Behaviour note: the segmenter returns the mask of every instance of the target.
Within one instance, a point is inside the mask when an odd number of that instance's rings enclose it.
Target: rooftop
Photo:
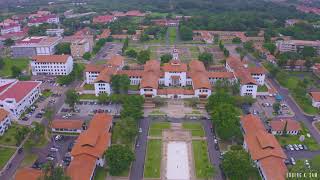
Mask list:
[[[0,100],[13,99],[15,99],[16,102],[19,102],[24,98],[34,89],[40,86],[41,82],[35,81],[17,81],[5,89],[1,92],[0,93]]]
[[[32,59],[33,61],[41,63],[66,63],[70,56],[71,57],[70,55],[69,55],[36,55],[38,56],[33,56]]]

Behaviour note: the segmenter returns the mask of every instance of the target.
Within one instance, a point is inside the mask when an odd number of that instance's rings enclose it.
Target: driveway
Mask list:
[[[292,151],[284,150],[288,158],[293,157],[295,159],[313,159],[315,156],[320,155],[320,150],[316,151]]]

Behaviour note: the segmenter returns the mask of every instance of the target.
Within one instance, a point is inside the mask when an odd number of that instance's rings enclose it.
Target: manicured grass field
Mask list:
[[[170,27],[168,28],[169,34],[169,40],[170,44],[174,44],[174,43],[176,39],[176,28],[174,27]]]
[[[83,86],[84,90],[94,90],[94,85],[92,84],[86,84]]]
[[[161,157],[162,142],[159,140],[149,140],[147,146],[147,153],[145,161],[144,172],[144,177],[147,178],[160,178],[161,161],[162,155]]]
[[[267,92],[268,90],[267,86],[265,85],[261,86],[258,86],[258,90],[256,91],[261,92]]]
[[[94,180],[105,180],[107,175],[107,170],[105,168],[101,167],[97,167],[95,171],[95,173]]]
[[[195,173],[197,178],[205,178],[205,171],[207,168],[207,167],[211,165],[209,159],[207,149],[208,149],[207,146],[206,141],[202,141],[198,140],[196,141],[192,141],[193,153],[195,165]]]
[[[93,94],[81,94],[80,97],[80,99],[85,100],[96,100],[98,97]]]
[[[28,59],[20,58],[18,59],[4,58],[4,66],[1,70],[0,68],[0,76],[12,76],[12,72],[11,69],[14,65],[15,66],[19,67],[22,71],[26,69],[27,69],[29,62],[29,60]]]
[[[162,130],[167,129],[169,129],[171,126],[169,122],[155,122],[153,123],[152,123],[150,127],[149,134],[151,136],[160,136],[158,137],[162,136]]]
[[[301,144],[305,145],[311,150],[319,150],[320,148],[320,146],[315,140],[312,136],[309,139],[306,135],[310,131],[302,124],[304,123],[300,123],[302,128],[301,134],[296,136],[291,135],[283,136],[276,136],[276,137],[281,145],[282,146],[290,144]],[[305,136],[305,139],[302,143],[299,139],[300,135],[305,135],[304,136]]]
[[[203,137],[204,135],[204,131],[202,127],[201,123],[200,123],[187,122],[183,123],[183,128],[191,131],[193,137],[194,136],[198,136]]]
[[[12,148],[8,148],[0,147],[0,169],[2,169],[5,165],[7,162],[11,157],[14,153],[16,149]]]
[[[1,135],[0,138],[0,144],[5,145],[16,146],[17,140],[16,142],[15,136],[18,131],[19,128],[21,128],[21,126],[17,124],[12,124],[9,128],[2,137]]]
[[[18,166],[21,168],[33,166],[31,165],[37,160],[38,156],[35,154],[31,153],[27,153],[24,158],[20,165]]]

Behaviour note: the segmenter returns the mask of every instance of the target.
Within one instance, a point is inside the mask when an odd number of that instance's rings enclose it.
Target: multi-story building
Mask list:
[[[45,15],[38,17],[33,18],[29,20],[28,25],[29,26],[38,26],[45,23],[52,24],[57,24],[61,21],[59,21],[59,17],[58,16],[53,14],[48,14],[50,15]]]
[[[76,40],[72,42],[70,47],[71,49],[71,53],[73,57],[82,57],[86,52],[90,52],[92,50],[89,42],[86,38],[82,38],[84,39],[76,39]]]
[[[104,113],[96,113],[90,122],[88,129],[81,133],[76,140],[71,152],[72,159],[70,164],[67,170],[67,175],[73,180],[81,180],[79,179],[88,180],[93,179],[94,173],[97,166],[103,167],[105,163],[105,159],[104,156],[105,152],[111,144],[111,136],[112,120],[112,116],[108,114]]]
[[[9,80],[7,81],[2,79],[0,85],[0,108],[2,108],[8,111],[9,112],[11,117],[16,119],[20,117],[23,112],[28,108],[38,99],[40,92],[40,88],[41,82],[37,81],[27,81]]]
[[[81,133],[84,129],[85,131],[85,125],[84,120],[75,120],[67,119],[69,120],[61,119],[54,119],[51,124],[51,128],[52,132],[57,133]]]
[[[9,127],[11,124],[11,120],[9,112],[4,109],[1,108],[0,111],[0,136],[2,136]]]
[[[59,28],[57,29],[48,29],[46,30],[46,34],[49,36],[55,36],[62,37],[63,33],[64,33],[64,29]]]
[[[276,44],[277,47],[280,52],[299,52],[305,47],[312,47],[316,50],[318,55],[320,55],[320,41],[315,41],[297,40],[288,40],[284,41],[280,40],[282,41],[277,41]]]
[[[251,114],[240,117],[242,118],[240,122],[242,126],[242,130],[244,135],[244,139],[243,146],[245,150],[249,152],[251,159],[253,160],[257,167],[261,177],[265,180],[286,180],[286,175],[288,171],[286,166],[284,162],[287,158],[276,138],[271,134],[267,132],[260,118]]]
[[[10,33],[14,33],[21,32],[21,28],[19,24],[17,23],[0,23],[1,35],[9,34]]]
[[[68,55],[36,55],[38,56],[33,56],[30,65],[31,63],[31,68],[33,76],[34,75],[54,75],[52,76],[61,75],[67,75],[72,72],[73,68],[73,60],[72,56]]]
[[[299,122],[295,120],[291,119],[282,119],[278,120],[272,120],[270,123],[271,130],[272,134],[277,135],[298,135],[301,130],[301,127]]]
[[[255,98],[257,93],[257,89],[259,85],[264,85],[266,71],[261,67],[248,67],[248,65],[243,62],[238,58],[232,56],[227,58],[226,63],[226,67],[227,71],[232,72],[234,73],[237,80],[239,81],[240,85],[240,95],[242,96],[247,95],[251,96]]]
[[[37,55],[53,55],[55,52],[55,46],[60,42],[62,38],[60,37],[53,37],[41,36],[39,37],[29,37],[22,40],[17,41],[15,45],[11,46],[12,54],[15,57],[31,57]]]
[[[102,16],[97,16],[93,18],[93,23],[96,24],[105,24],[113,22],[118,18],[112,15],[100,15]]]

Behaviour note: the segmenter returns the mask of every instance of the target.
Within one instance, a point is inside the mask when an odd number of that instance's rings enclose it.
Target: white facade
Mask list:
[[[243,84],[245,85],[240,85],[240,95],[243,96],[253,96],[251,97],[256,98],[257,92],[257,90],[258,86],[254,84]]]
[[[96,82],[95,84],[94,82],[95,91],[95,95],[98,96],[100,95],[98,94],[105,93],[109,95],[111,94],[111,87],[109,83]]]
[[[53,62],[41,62],[31,61],[31,66],[33,76],[34,75],[67,75],[71,73],[73,69],[73,59],[70,55],[65,63]]]
[[[265,74],[251,74],[252,78],[256,81],[258,85],[263,86],[265,82]]]
[[[72,129],[58,128],[51,128],[52,132],[59,133],[81,133],[82,131],[82,129]]]
[[[99,73],[100,72],[87,72],[85,73],[86,79],[86,84],[93,84],[96,78],[98,77]]]
[[[11,124],[11,120],[10,116],[6,116],[4,119],[0,120],[0,136],[2,136],[9,127]]]
[[[25,96],[20,100],[18,101],[14,98],[5,98],[1,100],[0,101],[0,107],[3,108],[9,112],[12,117],[18,119],[25,110],[29,108],[38,98],[41,92],[40,87],[41,82],[37,82],[38,84],[38,85],[34,87],[31,91],[27,92],[26,96]],[[20,82],[17,81],[10,86],[8,90],[10,91],[11,90],[10,87],[14,87],[15,84]],[[1,92],[0,96],[2,94]]]
[[[320,53],[320,41],[311,41],[293,40],[289,40],[287,41],[277,41],[276,44],[277,47],[280,52],[297,52],[302,49],[306,46],[312,47],[316,49],[318,56]]]
[[[10,33],[20,32],[21,30],[21,28],[19,24],[15,24],[17,25],[9,25],[1,27],[1,35],[4,35]]]
[[[300,131],[296,130],[291,130],[293,131],[286,131],[286,134],[293,135],[298,135]],[[272,130],[272,134],[275,135],[282,135],[283,133],[283,131],[278,131]]]
[[[62,37],[63,33],[64,33],[64,29],[47,29],[46,32],[47,35],[50,36],[55,36]]]
[[[209,97],[211,94],[211,90],[209,89],[197,89],[193,92],[195,92],[195,96],[198,97]]]
[[[186,86],[186,72],[165,72],[164,75],[164,85],[167,86]]]
[[[320,108],[320,101],[317,101],[312,98],[312,106],[318,108]]]
[[[140,91],[140,95],[147,97],[153,97],[157,96],[157,89],[149,88],[141,88]]]

